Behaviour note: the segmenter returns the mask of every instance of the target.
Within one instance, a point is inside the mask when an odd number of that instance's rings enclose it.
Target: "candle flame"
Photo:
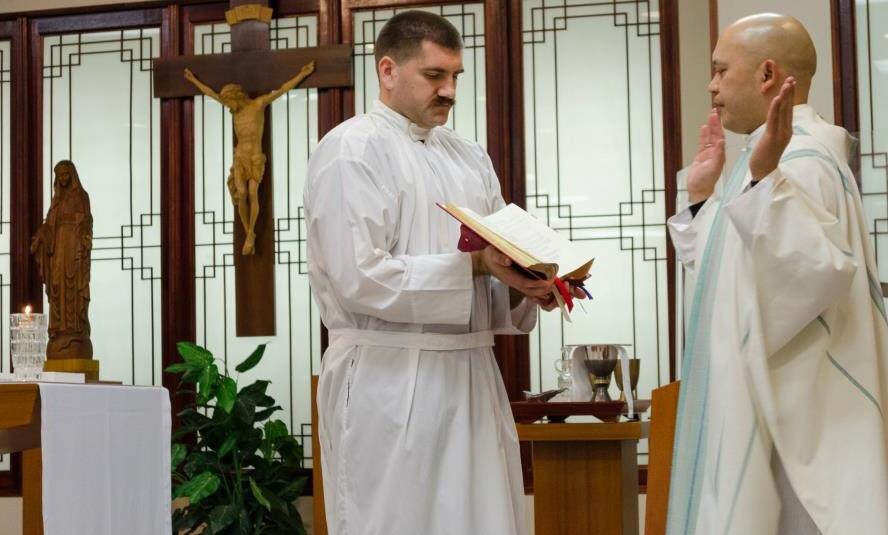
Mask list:
[[[30,305],[26,305],[24,309],[24,313],[27,315],[29,315],[31,312],[31,307]]]

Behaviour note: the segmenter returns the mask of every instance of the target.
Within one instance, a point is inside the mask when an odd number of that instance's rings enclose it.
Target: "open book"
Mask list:
[[[594,260],[586,255],[574,243],[513,203],[489,216],[482,216],[471,210],[448,203],[444,204],[437,205],[462,223],[459,250],[466,252],[483,249],[488,243],[510,258],[518,266],[533,276],[550,280],[555,279],[559,290],[556,294],[560,304],[564,301],[568,302],[568,309],[572,308],[570,294],[561,281],[579,284],[587,277]]]

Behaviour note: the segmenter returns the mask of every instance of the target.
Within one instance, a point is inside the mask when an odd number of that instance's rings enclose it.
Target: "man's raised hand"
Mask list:
[[[690,203],[696,203],[704,201],[711,196],[722,172],[725,162],[725,136],[717,110],[713,109],[710,114],[706,124],[701,127],[699,137],[698,150],[687,179],[687,187]]]
[[[794,93],[796,82],[793,77],[788,77],[783,84],[779,93],[772,101],[768,113],[765,132],[750,156],[750,172],[754,181],[762,180],[776,169],[785,150],[793,134],[792,121],[793,117]]]

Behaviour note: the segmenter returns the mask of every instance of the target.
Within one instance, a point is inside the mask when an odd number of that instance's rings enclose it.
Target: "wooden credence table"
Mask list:
[[[639,535],[637,449],[637,441],[648,436],[650,422],[588,423],[589,419],[582,417],[569,417],[565,423],[530,423],[517,425],[519,440],[533,443],[534,511],[535,534],[550,535]]]

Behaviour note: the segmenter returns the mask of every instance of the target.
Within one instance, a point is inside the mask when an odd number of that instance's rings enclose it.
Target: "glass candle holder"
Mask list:
[[[35,381],[39,379],[43,371],[43,367],[46,357],[47,342],[48,338],[47,329],[48,320],[47,315],[40,313],[26,313],[10,314],[10,343],[13,371],[17,381]]]

